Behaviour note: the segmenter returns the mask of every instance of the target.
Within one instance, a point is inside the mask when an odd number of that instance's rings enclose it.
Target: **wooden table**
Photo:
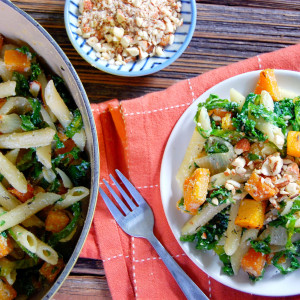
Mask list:
[[[27,12],[43,26],[54,38],[65,52],[73,64],[81,79],[91,102],[101,102],[112,98],[127,99],[143,95],[150,92],[164,89],[180,80],[192,77],[216,68],[260,54],[295,44],[300,42],[300,0],[211,0],[203,1],[197,0],[197,7],[198,13],[196,29],[192,41],[183,55],[175,62],[164,70],[149,76],[128,79],[107,74],[93,68],[80,57],[74,49],[69,41],[65,30],[63,14],[64,10],[64,0],[27,0],[19,1],[13,0],[14,4]],[[104,271],[102,262],[98,260],[79,259],[74,269],[54,298],[58,300],[69,299],[75,300],[84,299],[106,299],[111,298]]]

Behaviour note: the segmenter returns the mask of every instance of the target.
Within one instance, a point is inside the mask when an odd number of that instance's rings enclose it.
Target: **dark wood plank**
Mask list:
[[[111,299],[110,291],[109,290],[105,277],[97,276],[72,276],[72,275],[68,277],[54,297],[53,300],[68,300],[73,299],[71,300],[94,299]]]
[[[25,1],[13,1],[20,7],[27,11],[49,31],[66,53],[80,76],[91,102],[99,102],[114,98],[123,99],[129,99],[166,88],[180,80],[201,74],[208,71],[258,54],[275,50],[290,45],[298,43],[300,39],[300,13],[298,9],[300,5],[299,0],[292,0],[278,1],[274,0],[264,1],[227,1],[223,0],[199,1],[197,5],[198,13],[196,30],[193,38],[188,48],[182,56],[170,66],[158,73],[143,77],[131,79],[113,76],[102,72],[92,67],[82,59],[74,49],[68,40],[64,27],[63,17],[64,1],[59,0],[53,1],[40,1],[29,0]],[[278,9],[271,9],[273,7]]]

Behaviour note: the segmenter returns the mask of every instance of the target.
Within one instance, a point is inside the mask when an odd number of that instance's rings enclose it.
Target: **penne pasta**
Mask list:
[[[50,145],[52,141],[55,134],[54,130],[48,127],[46,128],[30,131],[19,133],[6,134],[0,135],[0,149],[6,149],[23,148],[40,147]]]
[[[5,156],[9,161],[15,165],[17,160],[17,159],[20,149],[15,149],[8,151],[5,155]]]
[[[66,188],[73,188],[73,185],[70,179],[66,174],[66,173],[61,170],[62,169],[56,168],[55,170],[60,176],[62,180],[63,184]]]
[[[40,240],[38,240],[37,243],[37,248],[36,255],[42,259],[50,264],[55,265],[57,264],[58,260],[58,255],[56,251],[51,247],[47,244],[43,242]]]
[[[51,158],[51,146],[50,144],[45,146],[39,147],[36,149],[36,153],[38,161],[42,163],[46,168],[50,169],[52,167]]]
[[[16,114],[10,114],[8,115],[0,115],[0,132],[3,133],[9,133],[14,132],[21,129],[21,125],[22,123],[21,118]]]
[[[65,194],[62,197],[63,200],[56,203],[55,203],[54,207],[58,209],[62,209],[66,208],[79,201],[83,199],[89,195],[89,189],[86,188],[82,186],[80,187],[75,187],[71,189]]]
[[[34,198],[30,199],[24,203],[19,205],[6,213],[0,216],[0,231],[2,232],[5,230],[22,222],[47,206],[52,205],[58,200],[59,200],[61,196],[53,193],[38,193]]]
[[[17,96],[19,97],[10,97],[0,109],[0,115],[4,115],[12,113],[24,114],[28,111],[32,110],[32,108],[30,104],[26,98],[25,97],[21,97]]]
[[[22,193],[26,193],[27,191],[27,182],[25,177],[22,172],[20,172],[12,162],[8,159],[0,152],[0,172],[12,186]]]

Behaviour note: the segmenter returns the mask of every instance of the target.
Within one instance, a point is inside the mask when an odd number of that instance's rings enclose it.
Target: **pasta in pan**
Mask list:
[[[183,212],[193,215],[181,229],[181,241],[194,242],[198,250],[214,250],[223,264],[222,272],[228,276],[237,275],[240,269],[248,273],[250,280],[254,282],[263,278],[265,270],[271,265],[284,274],[300,269],[300,229],[300,178],[299,174],[300,152],[300,96],[279,88],[272,68],[261,71],[255,90],[246,96],[234,89],[229,90],[230,99],[222,99],[212,93],[205,102],[199,104],[195,117],[196,128],[187,149],[185,156],[176,176],[179,185],[184,195],[177,203],[177,208]]]
[[[64,267],[64,257],[68,257],[75,236],[82,223],[81,210],[81,201],[87,198],[89,194],[90,163],[86,158],[84,151],[86,140],[86,136],[81,115],[78,109],[72,103],[72,99],[61,78],[55,75],[46,75],[40,65],[35,54],[26,46],[19,47],[15,45],[6,43],[4,37],[0,35],[0,174],[0,283],[1,295],[11,295],[3,300],[13,299],[17,296],[29,297],[36,292],[42,285],[53,282]]]

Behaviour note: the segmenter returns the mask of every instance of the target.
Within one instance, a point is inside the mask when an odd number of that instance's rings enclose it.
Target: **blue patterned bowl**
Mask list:
[[[134,76],[142,76],[154,73],[166,67],[175,61],[184,51],[188,45],[194,33],[196,22],[196,15],[197,13],[195,0],[181,0],[182,5],[181,14],[183,21],[183,25],[176,29],[174,43],[164,48],[165,56],[161,57],[158,56],[148,57],[142,60],[138,60],[134,62],[130,62],[125,65],[118,66],[110,64],[106,61],[98,58],[94,49],[85,42],[87,41],[76,33],[78,21],[79,11],[79,4],[80,0],[66,0],[65,5],[64,17],[66,29],[69,38],[74,47],[81,56],[94,67],[108,73],[121,76],[133,77]]]

